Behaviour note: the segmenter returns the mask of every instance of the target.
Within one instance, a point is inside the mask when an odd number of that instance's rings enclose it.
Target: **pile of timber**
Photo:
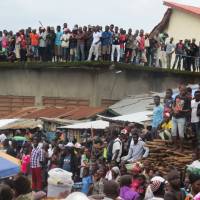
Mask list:
[[[168,142],[157,139],[149,143],[148,141],[145,146],[149,147],[150,152],[148,157],[143,161],[144,165],[150,169],[152,169],[160,172],[164,174],[168,174],[167,173],[170,169],[175,167],[176,168],[181,171],[185,170],[186,165],[191,164],[192,160],[192,145],[188,143],[184,145],[184,153],[180,153],[179,151],[175,151],[173,145]]]

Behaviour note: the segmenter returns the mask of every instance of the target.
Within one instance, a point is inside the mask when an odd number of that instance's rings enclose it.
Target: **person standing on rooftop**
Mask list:
[[[61,44],[61,37],[63,34],[61,31],[61,27],[59,26],[57,26],[57,29],[55,41],[55,54],[57,63],[59,60],[60,62],[62,57]]]
[[[101,40],[102,35],[100,31],[99,31],[97,26],[95,27],[94,28],[93,37],[93,41],[89,52],[88,61],[91,61],[93,53],[95,56],[95,61],[97,61],[99,57],[99,47]]]
[[[112,48],[111,57],[111,61],[114,62],[115,49],[117,52],[117,62],[119,62],[120,58],[120,38],[119,29],[116,25],[115,30],[112,36]]]

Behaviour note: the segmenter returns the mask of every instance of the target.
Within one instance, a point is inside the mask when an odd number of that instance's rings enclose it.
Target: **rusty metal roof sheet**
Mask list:
[[[26,108],[19,110],[2,117],[3,118],[15,118],[32,119],[36,119],[41,117],[52,118],[68,119],[75,120],[86,119],[92,117],[97,114],[101,113],[106,109],[103,107],[99,107],[95,108],[91,107],[73,106],[75,107],[62,107],[64,108],[58,107],[36,107]]]
[[[169,7],[183,11],[189,13],[195,14],[200,16],[200,7],[198,7],[182,4],[173,2],[167,1],[162,2],[165,3],[163,4]]]

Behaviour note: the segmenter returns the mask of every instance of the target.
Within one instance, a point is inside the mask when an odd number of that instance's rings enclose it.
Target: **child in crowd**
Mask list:
[[[30,157],[29,150],[26,148],[24,148],[22,157],[21,172],[25,175],[27,176],[29,174],[30,164]]]
[[[81,192],[86,193],[84,194],[89,195],[91,194],[93,182],[92,177],[93,176],[89,175],[89,168],[85,167],[83,170],[82,186]]]

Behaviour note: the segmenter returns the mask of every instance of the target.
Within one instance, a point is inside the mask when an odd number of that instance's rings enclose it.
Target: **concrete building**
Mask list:
[[[78,66],[72,63],[71,66],[67,63],[41,63],[25,63],[24,65],[21,63],[0,63],[0,118],[7,116],[7,118],[18,117],[37,118],[41,117],[52,118],[83,119],[91,117],[95,114],[100,113],[106,108],[120,100],[133,95],[137,95],[147,93],[150,91],[161,92],[168,88],[176,88],[179,83],[189,83],[194,84],[200,82],[200,73],[170,71],[165,69],[155,68],[148,68],[140,66],[132,66],[124,64],[117,64],[115,69],[109,69],[110,64],[103,65],[99,63],[93,66],[88,66],[84,65]],[[11,116],[9,114],[13,113],[17,112],[17,115]],[[22,109],[29,107],[22,112],[21,111]]]
[[[168,7],[168,9],[164,16],[162,20],[153,30],[151,34],[155,34],[157,32],[155,31],[163,32],[167,32],[169,35],[169,37],[173,37],[176,42],[180,40],[181,39],[190,39],[195,38],[197,42],[200,42],[200,8],[198,7],[191,6],[167,1],[163,1],[164,5]]]

